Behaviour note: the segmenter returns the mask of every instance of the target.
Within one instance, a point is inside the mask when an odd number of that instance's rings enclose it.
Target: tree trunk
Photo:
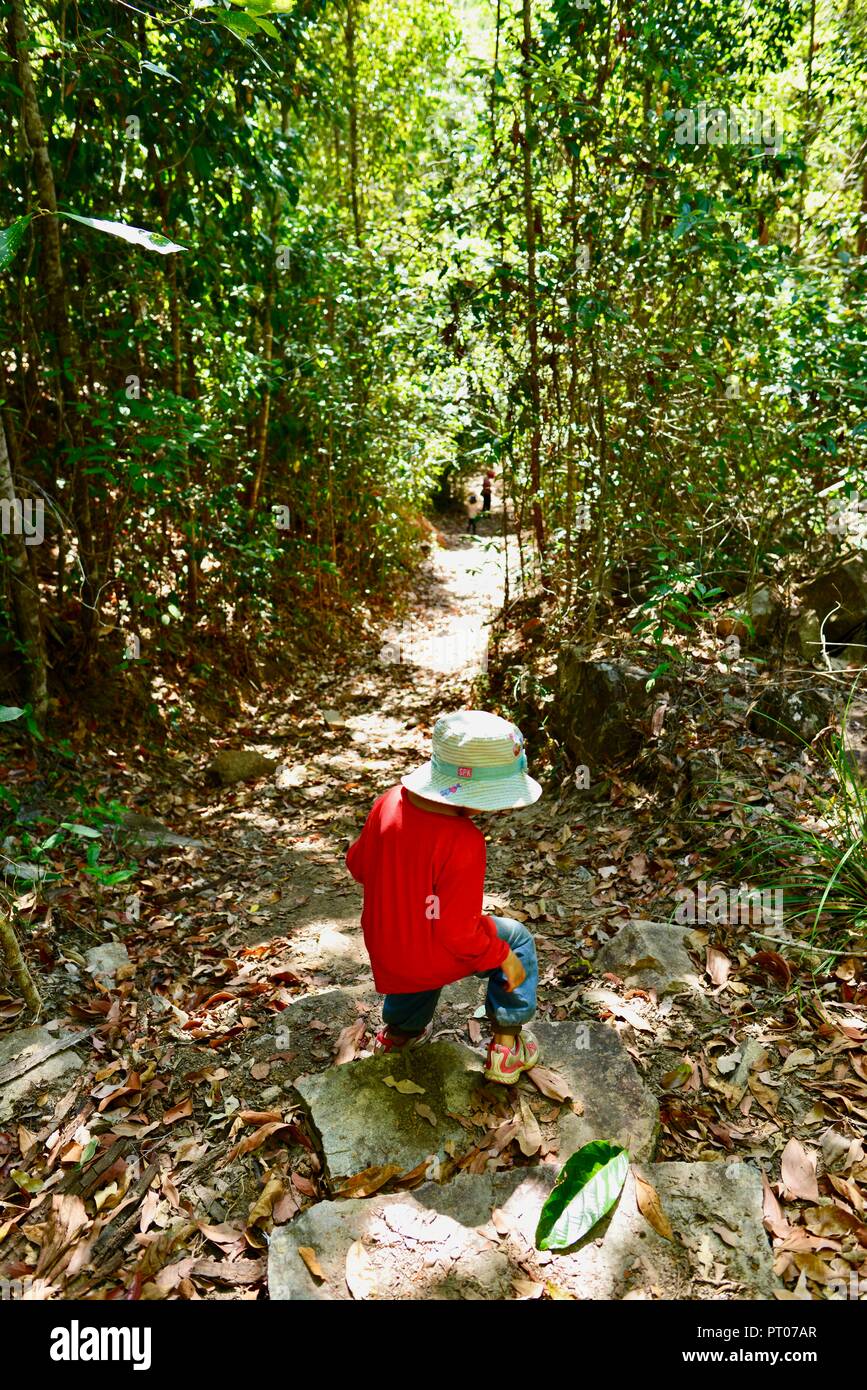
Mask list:
[[[12,596],[18,636],[25,653],[28,673],[28,695],[37,719],[43,718],[47,704],[47,662],[44,638],[40,620],[39,595],[27,552],[27,541],[22,527],[13,524],[20,514],[20,502],[16,495],[4,426],[0,419],[0,501],[4,504],[4,521],[7,513],[12,523],[4,534],[3,543],[8,559],[12,582]]]
[[[42,1001],[30,971],[22,954],[12,922],[5,913],[0,912],[0,951],[5,959],[9,974],[33,1014],[38,1017],[42,1010]]]
[[[523,72],[524,139],[523,146],[523,191],[525,222],[527,277],[527,332],[529,351],[529,379],[531,403],[530,472],[534,533],[544,578],[545,536],[541,497],[541,410],[536,257],[536,226],[533,193],[532,143],[533,129],[533,103],[531,58],[532,40],[532,0],[522,0],[523,40],[522,44]]]
[[[359,169],[358,138],[357,67],[355,48],[356,34],[356,0],[347,0],[347,6],[344,33],[347,69],[349,81],[349,100],[348,105],[349,139],[350,194],[355,243],[360,246],[362,239],[358,181]]]
[[[55,183],[29,57],[29,38],[22,0],[11,0],[10,37],[11,56],[17,65],[18,83],[22,93],[21,112],[22,131],[31,155],[35,183],[43,215],[38,222],[42,244],[41,277],[48,305],[49,325],[54,335],[59,362],[58,401],[61,434],[65,432],[76,454],[73,476],[73,501],[83,574],[82,589],[82,626],[85,637],[85,656],[90,656],[96,631],[96,605],[100,582],[95,552],[88,480],[79,461],[83,442],[76,378],[77,356],[70,320],[62,260]]]

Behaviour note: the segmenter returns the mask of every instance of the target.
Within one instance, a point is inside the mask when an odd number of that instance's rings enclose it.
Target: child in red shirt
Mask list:
[[[538,1043],[521,1028],[535,1013],[538,973],[533,936],[520,922],[482,913],[486,841],[471,819],[476,813],[528,806],[541,795],[541,787],[528,775],[522,735],[512,723],[482,711],[462,711],[441,718],[434,727],[432,759],[376,800],[359,838],[347,852],[346,866],[364,888],[362,926],[377,989],[384,994],[383,1026],[376,1038],[375,1051],[392,1051],[416,1045],[429,1037],[440,990],[444,985],[473,974],[488,977],[486,1009],[493,1028],[484,1071],[488,1079],[510,1084],[539,1061]]]

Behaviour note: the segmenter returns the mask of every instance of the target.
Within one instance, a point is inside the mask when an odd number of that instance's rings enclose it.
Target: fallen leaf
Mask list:
[[[436,1126],[437,1118],[435,1114],[429,1106],[421,1102],[417,1102],[414,1107],[415,1113],[429,1122],[432,1126]]]
[[[536,1066],[526,1073],[528,1077],[542,1094],[560,1103],[570,1099],[575,1099],[574,1094],[567,1081],[552,1070],[540,1066]]]
[[[512,1286],[520,1298],[525,1299],[535,1299],[540,1297],[545,1290],[545,1284],[528,1279],[516,1278],[512,1280]]]
[[[183,1101],[179,1103],[163,1114],[162,1121],[163,1125],[169,1125],[174,1123],[178,1120],[192,1115],[192,1099],[188,1097]]]
[[[400,1165],[391,1164],[387,1165],[374,1165],[344,1180],[335,1190],[336,1196],[357,1198],[366,1197],[378,1191],[401,1172]]]
[[[786,1059],[781,1069],[781,1074],[785,1074],[800,1066],[811,1066],[815,1061],[815,1053],[808,1049],[800,1048],[792,1051]]]
[[[706,952],[706,971],[714,985],[721,986],[727,982],[731,967],[731,961],[725,953],[717,948],[708,945]]]
[[[661,1236],[670,1241],[674,1242],[674,1234],[669,1220],[663,1208],[657,1191],[654,1186],[632,1167],[635,1184],[636,1198],[639,1209],[647,1221]]]
[[[317,1252],[312,1247],[298,1246],[298,1254],[302,1259],[312,1276],[320,1280],[324,1280],[325,1276],[322,1270],[317,1256]]]
[[[377,1289],[373,1267],[361,1241],[357,1239],[349,1248],[346,1255],[345,1276],[346,1283],[353,1298],[359,1300],[375,1298]]]
[[[816,1157],[810,1154],[794,1136],[787,1143],[781,1156],[781,1179],[785,1190],[783,1195],[787,1198],[801,1198],[818,1203],[819,1195],[816,1177]]]
[[[525,1157],[530,1157],[539,1151],[542,1141],[542,1134],[535,1116],[525,1099],[521,1097],[520,1101],[521,1123],[516,1137],[520,1148]]]
[[[425,1094],[425,1088],[420,1086],[408,1079],[403,1079],[398,1082],[390,1075],[384,1079],[384,1084],[396,1090],[400,1093],[405,1095],[414,1094]]]
[[[250,1074],[253,1079],[258,1080],[263,1080],[267,1078],[270,1072],[270,1066],[269,1062],[259,1061],[253,1063],[250,1069]]]
[[[341,1031],[337,1038],[334,1065],[343,1065],[351,1061],[357,1056],[365,1035],[365,1021],[361,1017]]]

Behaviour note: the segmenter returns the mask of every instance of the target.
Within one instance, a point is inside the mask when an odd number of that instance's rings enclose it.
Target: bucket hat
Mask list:
[[[433,731],[431,760],[401,779],[402,785],[416,794],[431,801],[480,810],[515,809],[533,804],[542,795],[542,787],[529,775],[523,736],[517,726],[495,714],[476,710],[462,710],[439,717]]]

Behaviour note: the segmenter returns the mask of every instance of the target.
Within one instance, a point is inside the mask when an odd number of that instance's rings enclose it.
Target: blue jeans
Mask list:
[[[507,942],[526,972],[526,979],[512,992],[507,991],[505,977],[499,968],[476,973],[478,978],[487,978],[486,1011],[488,1018],[503,1029],[516,1028],[535,1016],[538,981],[538,967],[534,939],[525,926],[511,918],[493,917],[498,936]],[[441,990],[435,989],[420,992],[386,994],[383,1009],[383,1022],[398,1031],[421,1032],[433,1018]]]

